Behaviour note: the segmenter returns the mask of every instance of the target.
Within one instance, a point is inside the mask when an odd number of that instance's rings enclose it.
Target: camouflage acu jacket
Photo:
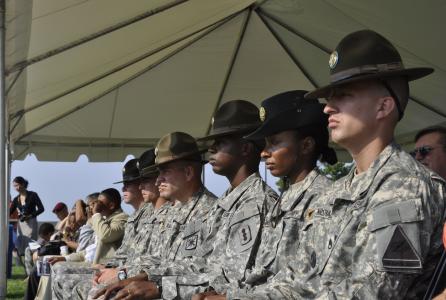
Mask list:
[[[190,260],[184,261],[169,269],[164,268],[162,275],[172,275],[163,277],[162,281],[163,287],[163,298],[171,300],[178,296],[182,299],[189,298],[193,294],[209,287],[223,291],[230,281],[237,282],[245,279],[245,273],[251,266],[255,258],[260,240],[262,225],[268,212],[277,200],[277,194],[263,181],[258,173],[254,173],[246,179],[238,186],[232,190],[228,190],[217,202],[210,212],[207,220],[202,221],[194,239],[202,240],[200,245],[186,241],[183,252]]]
[[[160,247],[161,251],[158,257],[150,256],[143,256],[141,265],[135,268],[131,272],[135,274],[143,271],[150,275],[150,270],[159,266],[162,261],[168,262],[181,258],[182,249],[186,249],[186,239],[192,234],[194,234],[196,225],[200,223],[202,219],[206,219],[210,209],[215,202],[216,196],[203,187],[186,203],[177,202],[170,210],[166,218],[165,225],[160,231],[161,240]]]
[[[315,298],[324,299],[422,299],[431,275],[441,253],[441,229],[445,216],[445,183],[439,176],[429,171],[397,146],[392,144],[386,147],[365,173],[355,175],[354,168],[349,175],[335,183],[332,189],[326,193],[312,210],[308,211],[302,243],[295,261],[290,262],[285,269],[281,270],[266,287],[262,288],[266,294],[273,295],[288,299]]]

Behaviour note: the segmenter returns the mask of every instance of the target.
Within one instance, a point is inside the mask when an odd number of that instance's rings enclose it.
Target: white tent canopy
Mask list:
[[[247,99],[256,103],[276,93],[292,89],[310,89],[328,82],[328,55],[343,36],[355,30],[370,28],[382,33],[397,46],[407,67],[428,66],[435,68],[435,74],[411,84],[411,101],[405,115],[397,130],[397,141],[407,145],[420,128],[446,122],[446,106],[442,104],[446,97],[446,44],[439,34],[446,25],[446,4],[440,1],[370,1],[346,0],[342,1],[242,0],[89,0],[6,0],[6,85],[9,129],[14,159],[22,159],[29,153],[34,153],[40,160],[75,161],[80,154],[86,154],[91,161],[121,161],[129,154],[137,155],[155,143],[159,137],[171,131],[182,130],[198,137],[207,134],[213,113],[223,102],[234,99]]]
[[[129,154],[138,155],[156,142],[159,137],[171,131],[181,130],[198,137],[208,133],[213,113],[223,102],[234,99],[246,99],[257,103],[269,96],[289,89],[312,89],[328,82],[328,56],[342,37],[353,31],[368,28],[380,32],[397,46],[407,67],[428,66],[435,68],[435,74],[411,84],[411,98],[404,118],[397,128],[397,141],[409,148],[416,131],[427,126],[445,123],[446,43],[444,37],[446,3],[442,1],[365,0],[151,0],[2,0],[0,4],[2,23],[7,32],[0,30],[0,39],[5,46],[4,61],[0,60],[0,71],[6,73],[0,85],[1,102],[0,145],[0,170],[3,176],[0,193],[4,200],[8,197],[8,147],[12,152],[12,159],[21,159],[33,152],[40,160],[75,161],[80,154],[86,154],[91,161],[121,161]],[[6,243],[0,243],[0,300],[5,297]],[[0,230],[6,233],[6,200],[0,203]]]

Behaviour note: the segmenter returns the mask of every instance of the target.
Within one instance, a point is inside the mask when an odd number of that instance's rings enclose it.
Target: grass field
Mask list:
[[[7,280],[7,294],[6,299],[23,299],[26,287],[26,283],[24,280],[26,277],[24,268],[21,266],[13,266],[12,273],[12,278]]]

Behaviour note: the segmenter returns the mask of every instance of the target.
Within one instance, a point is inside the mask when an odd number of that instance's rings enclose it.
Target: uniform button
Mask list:
[[[311,254],[310,259],[310,263],[312,268],[314,268],[316,264],[316,253],[313,251]]]

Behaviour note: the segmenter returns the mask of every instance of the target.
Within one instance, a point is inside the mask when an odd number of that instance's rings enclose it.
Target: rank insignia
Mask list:
[[[185,247],[186,250],[192,250],[196,248],[197,247],[198,239],[198,235],[193,235],[186,240]]]
[[[329,60],[329,65],[330,69],[334,69],[336,67],[338,60],[338,55],[337,51],[335,51],[331,53]]]
[[[241,245],[245,245],[249,242],[250,242],[252,238],[250,226],[249,225],[245,225],[241,227],[239,231],[239,236]]]
[[[260,107],[259,114],[260,119],[263,123],[265,120],[266,116],[266,112],[264,108],[265,107]]]

